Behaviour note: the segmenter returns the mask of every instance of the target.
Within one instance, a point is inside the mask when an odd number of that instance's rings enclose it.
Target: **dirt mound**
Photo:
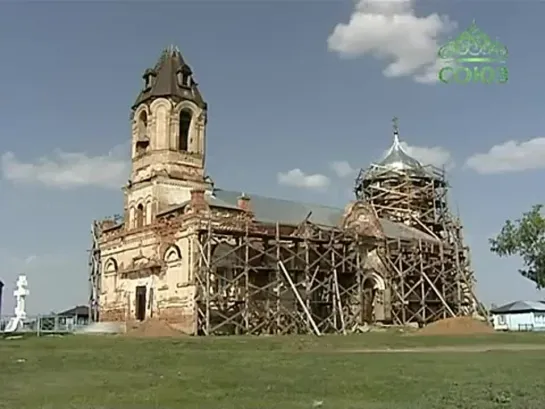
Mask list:
[[[432,323],[416,332],[419,335],[455,335],[490,334],[495,333],[494,329],[486,323],[469,317],[454,317],[440,320]]]
[[[180,332],[173,328],[167,323],[160,320],[155,319],[151,320],[147,320],[141,323],[132,324],[128,326],[126,335],[130,336],[139,337],[178,337],[184,334]]]

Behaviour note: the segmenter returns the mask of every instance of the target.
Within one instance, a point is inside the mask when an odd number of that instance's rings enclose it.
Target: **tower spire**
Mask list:
[[[146,70],[143,76],[144,80],[144,86],[138,96],[132,107],[134,111],[140,104],[151,101],[158,98],[169,98],[177,103],[186,100],[194,102],[199,108],[206,109],[206,104],[199,90],[191,69],[184,59],[178,47],[174,45],[170,45],[163,50],[154,68]]]
[[[399,145],[399,130],[398,119],[397,117],[393,117],[392,122],[393,126],[394,144],[395,145]]]

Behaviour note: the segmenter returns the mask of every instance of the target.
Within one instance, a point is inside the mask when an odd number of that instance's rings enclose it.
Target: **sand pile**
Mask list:
[[[163,321],[155,319],[151,319],[145,321],[141,323],[137,323],[132,325],[128,325],[126,335],[130,336],[141,337],[178,337],[184,334],[173,328],[167,323]]]
[[[494,329],[485,322],[469,317],[456,317],[439,320],[428,325],[417,332],[418,335],[457,335],[488,334],[495,333]]]

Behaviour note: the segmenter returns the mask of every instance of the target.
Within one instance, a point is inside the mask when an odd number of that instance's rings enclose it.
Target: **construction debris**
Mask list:
[[[164,337],[177,337],[184,336],[184,334],[170,326],[169,324],[161,320],[153,319],[147,319],[149,320],[139,323],[134,323],[128,326],[126,335],[134,337],[155,337],[159,338]]]
[[[440,320],[428,325],[417,332],[416,335],[467,335],[490,334],[495,333],[494,329],[485,322],[469,317],[454,317]]]

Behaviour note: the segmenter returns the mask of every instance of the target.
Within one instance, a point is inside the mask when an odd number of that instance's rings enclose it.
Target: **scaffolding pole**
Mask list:
[[[100,230],[99,223],[95,221],[91,226],[91,248],[89,251],[89,292],[89,316],[91,322],[98,322],[100,318],[99,314],[100,306],[101,265],[100,260],[101,257],[99,244]]]

